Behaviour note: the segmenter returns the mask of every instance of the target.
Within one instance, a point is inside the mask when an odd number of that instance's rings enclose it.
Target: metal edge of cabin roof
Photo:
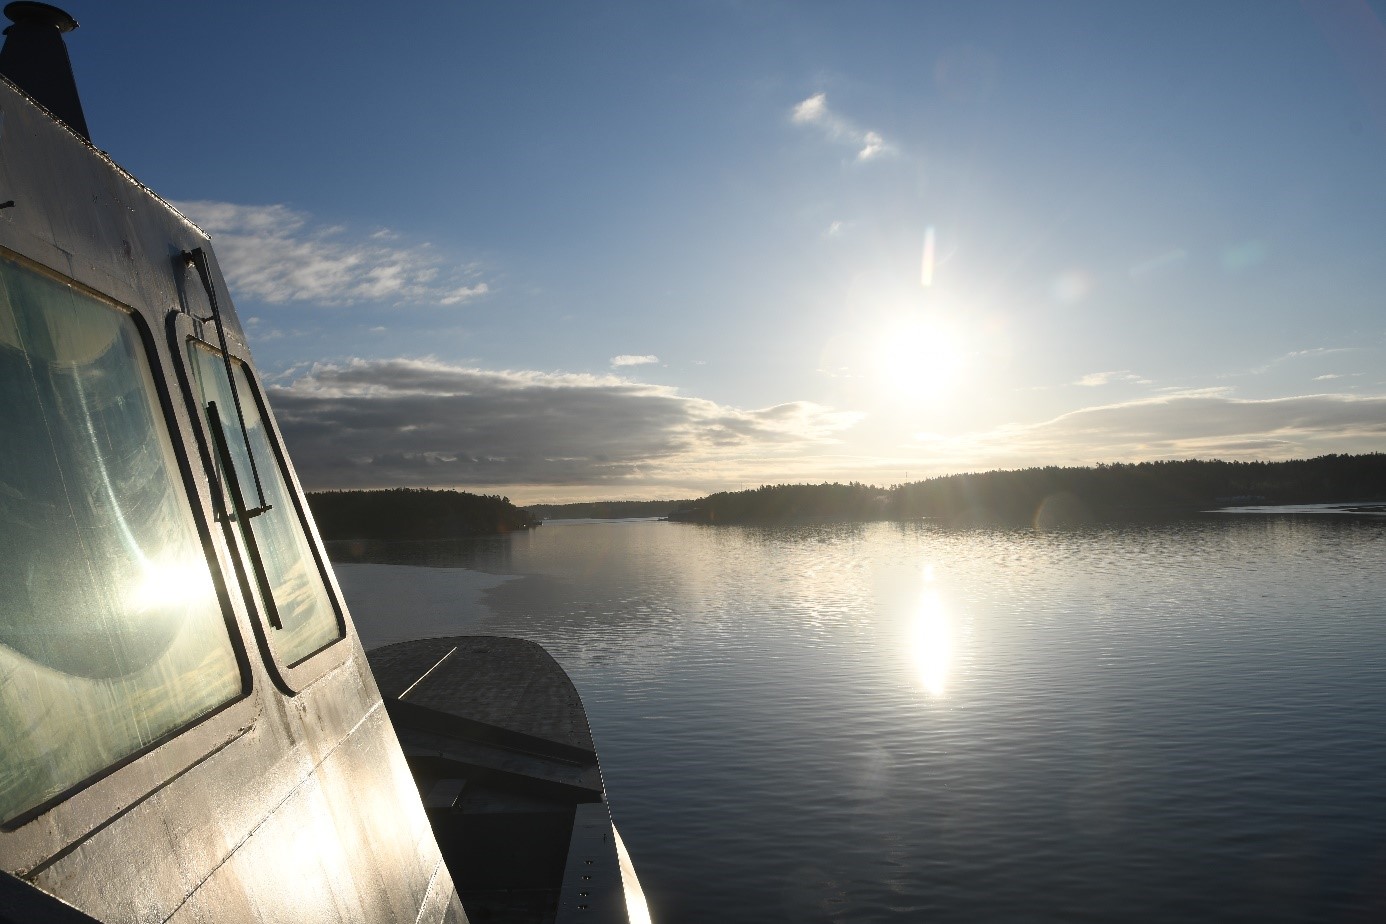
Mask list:
[[[0,79],[65,130],[76,140],[89,148],[128,181],[182,220],[205,238],[210,239],[210,235],[155,191],[141,181],[115,160],[113,156],[95,144],[88,131],[76,128],[58,112],[37,95],[0,69]],[[45,8],[55,14],[66,17],[70,22],[70,27],[60,31],[72,31],[79,27],[77,21],[60,9],[46,4],[18,0],[4,6],[5,15],[13,17],[13,10],[18,7]],[[75,78],[70,71],[70,61],[65,59],[53,65],[67,67],[67,78],[73,83],[73,92],[76,93]],[[79,117],[85,130],[85,118],[84,114]],[[2,31],[8,36],[13,25]]]
[[[183,213],[179,209],[120,164],[110,153],[96,145],[90,138],[79,133],[54,114],[50,110],[2,72],[0,72],[0,79],[11,89],[69,133],[76,141],[86,146],[108,166],[124,177],[127,181],[181,220],[202,236],[210,240],[211,235]]]

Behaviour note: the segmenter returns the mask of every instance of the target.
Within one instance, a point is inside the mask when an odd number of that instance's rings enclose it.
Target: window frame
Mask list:
[[[0,848],[8,858],[7,867],[21,875],[33,875],[110,822],[112,818],[145,800],[238,739],[253,727],[262,709],[249,652],[221,552],[208,518],[210,495],[204,492],[195,474],[188,443],[189,423],[173,396],[169,359],[152,329],[150,314],[6,247],[0,246],[0,260],[46,278],[131,320],[157,405],[155,413],[162,423],[172,449],[177,480],[205,558],[239,674],[240,691],[223,704],[172,729],[140,749],[122,757],[0,825]]]
[[[227,356],[244,371],[250,393],[239,395],[242,402],[253,401],[265,426],[265,434],[273,455],[270,460],[284,481],[294,507],[295,520],[313,555],[313,563],[326,591],[340,635],[297,661],[287,663],[274,648],[267,612],[258,602],[258,578],[253,569],[262,567],[252,559],[235,523],[229,520],[221,524],[260,652],[278,687],[290,696],[300,693],[327,674],[351,660],[355,646],[348,642],[356,637],[318,532],[306,505],[306,497],[284,449],[282,435],[264,397],[263,387],[246,347],[234,330],[226,329]],[[200,320],[183,311],[169,315],[170,339],[183,395],[192,422],[214,512],[224,501],[223,488],[214,446],[191,366],[191,350],[205,348],[219,359],[223,354],[210,319]]]

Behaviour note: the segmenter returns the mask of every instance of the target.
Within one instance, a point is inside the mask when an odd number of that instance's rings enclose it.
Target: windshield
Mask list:
[[[342,636],[342,628],[292,499],[292,492],[274,454],[253,386],[242,363],[232,362],[244,425],[242,430],[222,354],[195,341],[190,348],[191,362],[202,407],[212,431],[220,429],[234,465],[237,484],[246,508],[266,507],[248,518],[253,546],[259,596],[271,625],[269,636],[277,657],[286,664],[296,664]],[[236,507],[229,481],[219,460],[225,507],[233,512]],[[254,452],[255,463],[252,468],[249,452]]]
[[[173,449],[135,323],[130,315],[14,264],[0,260],[0,425],[0,651],[0,814],[7,821],[229,700],[241,692],[241,677],[207,560],[181,482]]]

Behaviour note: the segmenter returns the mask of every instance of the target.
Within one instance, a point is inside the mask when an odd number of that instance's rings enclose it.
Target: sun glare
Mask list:
[[[892,325],[882,332],[875,351],[875,360],[881,386],[891,397],[911,402],[920,402],[941,397],[954,386],[966,364],[965,346],[957,333],[941,323],[925,318],[915,318]]]
[[[909,627],[909,651],[916,674],[923,688],[931,695],[937,697],[944,694],[953,652],[952,630],[947,614],[938,593],[931,588],[925,589]]]
[[[203,560],[151,559],[143,562],[142,573],[125,588],[126,604],[135,612],[145,613],[179,607],[185,610],[201,609],[211,603],[215,592]]]

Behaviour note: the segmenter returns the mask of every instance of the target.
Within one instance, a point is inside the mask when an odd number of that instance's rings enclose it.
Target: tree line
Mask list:
[[[786,523],[840,521],[864,521],[890,519],[889,492],[884,489],[855,482],[847,484],[825,482],[821,484],[790,484],[764,485],[754,489],[735,492],[721,492],[687,503],[669,515],[670,521],[725,524],[750,523]]]
[[[395,488],[384,490],[337,491],[308,493],[307,499],[323,540],[351,539],[370,540],[449,539],[510,532],[536,525],[537,519],[526,510],[513,505],[507,496],[479,495],[453,490]]]
[[[1195,460],[1102,464],[1092,467],[1046,467],[949,475],[886,488],[856,483],[766,485],[749,491],[716,493],[683,506],[670,515],[670,520],[704,523],[767,523],[931,519],[957,524],[1054,524],[1178,514],[1235,505],[1386,502],[1386,453],[1330,455],[1305,460],[1262,462]]]
[[[560,504],[531,504],[525,508],[532,514],[543,519],[607,519],[653,517],[666,517],[682,506],[689,504],[692,500],[654,500],[650,501],[603,501]]]
[[[1386,453],[1371,453],[1279,462],[1239,462],[1195,460],[1102,464],[1092,467],[1045,467],[948,475],[902,485],[879,487],[862,483],[776,484],[739,492],[720,492],[690,501],[614,501],[518,508],[506,497],[449,490],[405,489],[309,493],[308,500],[323,539],[448,539],[510,532],[538,525],[540,518],[603,518],[665,516],[674,521],[717,524],[755,523],[760,524],[929,519],[954,524],[1058,524],[1182,514],[1237,504],[1386,503]]]

